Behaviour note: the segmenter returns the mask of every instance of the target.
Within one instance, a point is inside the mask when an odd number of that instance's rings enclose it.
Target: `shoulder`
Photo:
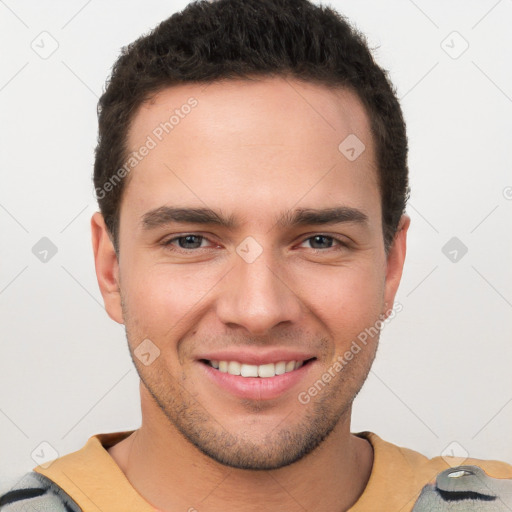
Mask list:
[[[432,478],[439,473],[449,468],[462,465],[475,465],[481,468],[490,476],[497,478],[512,478],[512,464],[498,460],[441,455],[430,458],[423,454],[410,448],[397,445],[382,439],[376,433],[366,431],[358,434],[368,439],[372,445],[375,451],[378,451],[381,458],[385,458],[387,463],[393,462],[393,466],[402,467],[408,466],[415,474],[423,475],[427,478]]]
[[[24,474],[10,489],[3,491],[0,495],[0,512],[25,512],[30,505],[30,510],[51,510],[55,512],[81,512],[81,508],[58,486],[48,478],[34,471]]]
[[[441,455],[430,458],[420,453],[410,449],[402,447],[396,447],[403,458],[407,460],[411,467],[427,475],[434,473],[438,474],[450,468],[458,467],[464,465],[477,466],[481,468],[486,474],[495,478],[501,478],[512,479],[512,465],[504,461],[489,459],[482,459],[467,457],[461,457],[446,455]]]
[[[436,511],[465,512],[475,511],[484,512],[512,511],[512,465],[504,461],[457,457],[444,455],[430,458],[417,451],[388,442],[371,432],[358,433],[368,439],[374,448],[374,481],[378,480],[380,491],[385,487],[387,493],[392,492],[402,506],[406,503],[404,510],[416,512]]]
[[[459,512],[506,512],[512,510],[512,478],[495,475],[502,474],[510,474],[512,467],[508,464],[497,461],[488,461],[473,459],[473,464],[466,464],[448,468],[437,475],[435,481],[424,486],[412,512],[444,511]]]

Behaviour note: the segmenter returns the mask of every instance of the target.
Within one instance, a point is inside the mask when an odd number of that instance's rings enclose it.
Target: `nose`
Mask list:
[[[255,261],[249,262],[235,254],[235,266],[228,274],[224,280],[223,286],[218,297],[216,310],[219,319],[230,328],[243,327],[252,335],[264,335],[280,324],[288,322],[293,325],[299,320],[304,311],[297,287],[289,276],[290,272],[283,272],[283,267],[277,264],[270,250],[264,250]]]

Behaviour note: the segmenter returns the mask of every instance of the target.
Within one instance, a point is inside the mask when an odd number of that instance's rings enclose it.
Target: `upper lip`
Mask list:
[[[242,364],[260,365],[273,363],[293,361],[304,361],[316,357],[308,352],[280,348],[264,349],[257,350],[239,347],[213,352],[209,352],[198,355],[197,359],[201,360],[218,361],[236,361]]]

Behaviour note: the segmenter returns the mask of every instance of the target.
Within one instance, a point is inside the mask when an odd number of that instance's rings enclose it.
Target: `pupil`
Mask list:
[[[321,244],[322,238],[325,241],[329,240],[328,239],[328,237],[321,235],[316,235],[314,238],[314,243],[318,243],[316,242],[320,241],[320,245],[323,245]]]
[[[201,241],[201,237],[194,235],[187,235],[189,236],[181,237],[180,240],[180,246],[183,248],[192,248],[187,244],[191,244],[196,246],[198,242],[200,246]],[[195,242],[195,245],[192,239],[196,239],[199,240]]]

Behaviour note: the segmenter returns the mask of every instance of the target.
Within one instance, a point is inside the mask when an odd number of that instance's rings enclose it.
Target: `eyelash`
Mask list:
[[[185,233],[185,234],[166,240],[161,243],[164,247],[174,252],[189,253],[196,252],[202,249],[211,249],[209,248],[200,248],[186,249],[172,246],[172,242],[176,241],[183,238],[190,236],[201,238],[201,243],[204,239],[210,241],[206,236],[195,233]],[[348,248],[349,244],[342,240],[334,236],[320,233],[317,233],[302,240],[301,244],[318,236],[333,240],[335,242],[340,245],[337,247],[330,247],[323,249],[318,249],[310,248],[316,252],[330,252],[330,250],[340,250]]]

